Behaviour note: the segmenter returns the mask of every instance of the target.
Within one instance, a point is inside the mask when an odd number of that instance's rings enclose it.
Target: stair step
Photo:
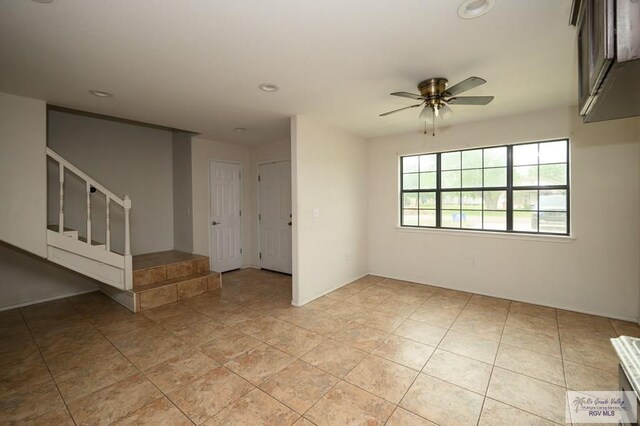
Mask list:
[[[100,248],[106,249],[106,245],[103,243],[98,241],[92,240],[91,243],[91,245],[95,247]],[[80,241],[85,242],[86,244],[87,240],[86,237],[79,236],[77,239]]]
[[[203,272],[169,279],[144,285],[134,285],[133,291],[136,295],[136,312],[142,311],[182,300],[202,294],[206,292],[215,290],[221,287],[221,274],[217,272],[207,271]]]
[[[63,231],[63,235],[76,239],[78,239],[79,233],[78,235],[78,231],[70,228],[65,227]],[[47,228],[55,232],[59,232],[59,226],[57,225],[48,225]]]
[[[180,283],[185,281],[189,281],[195,279],[208,277],[212,275],[218,274],[217,272],[208,271],[199,273],[192,274],[185,276],[176,277],[152,283],[142,285],[134,284],[133,292],[139,292],[174,284]]]
[[[196,274],[204,273],[209,271],[209,258],[205,256],[191,254],[175,251],[166,251],[168,252],[153,253],[142,255],[133,256],[133,278],[134,288],[181,277],[185,277]]]

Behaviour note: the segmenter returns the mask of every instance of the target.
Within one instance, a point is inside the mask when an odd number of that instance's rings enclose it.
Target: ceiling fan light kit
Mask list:
[[[390,111],[379,115],[385,116],[408,109],[424,106],[419,116],[420,120],[428,121],[433,120],[433,127],[435,128],[435,118],[438,117],[445,120],[452,116],[453,111],[447,104],[458,105],[487,105],[495,98],[492,96],[465,96],[461,97],[456,95],[464,92],[486,83],[486,80],[473,76],[449,88],[447,79],[440,77],[427,79],[418,84],[418,89],[420,95],[407,92],[397,92],[391,93],[391,95],[413,99],[421,102],[417,104]]]

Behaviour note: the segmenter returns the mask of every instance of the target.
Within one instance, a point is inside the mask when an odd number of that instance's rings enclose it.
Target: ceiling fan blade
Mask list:
[[[434,113],[431,107],[427,106],[425,106],[422,110],[419,116],[419,119],[430,123],[433,121],[433,115]]]
[[[490,103],[494,98],[493,96],[477,96],[473,97],[469,96],[459,97],[450,98],[447,102],[453,105],[486,105]]]
[[[380,114],[381,117],[389,115],[400,111],[412,108],[418,107],[422,105],[422,103],[418,104],[417,104],[409,106],[394,110],[384,113]]]
[[[421,100],[425,98],[420,95],[407,92],[393,92],[395,93],[391,93],[391,95],[396,96],[408,98],[416,100]]]
[[[469,90],[486,83],[486,80],[478,77],[470,77],[461,82],[447,89],[446,91],[450,96],[454,96],[458,94]]]
[[[444,104],[439,107],[439,115],[441,119],[446,120],[452,116],[453,112],[451,108]]]

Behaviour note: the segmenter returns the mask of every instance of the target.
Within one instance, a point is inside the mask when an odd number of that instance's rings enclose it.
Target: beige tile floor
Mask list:
[[[224,289],[134,315],[97,292],[0,313],[0,423],[49,424],[253,425],[258,424],[334,425],[351,424],[426,425],[495,425],[564,423],[564,390],[617,389],[617,361],[608,339],[619,334],[640,336],[640,329],[636,324],[377,277],[367,276],[303,307],[291,307],[291,278],[268,272],[245,270],[224,275]]]

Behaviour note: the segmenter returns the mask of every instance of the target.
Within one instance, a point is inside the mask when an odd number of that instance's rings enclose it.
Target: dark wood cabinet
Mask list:
[[[594,122],[640,115],[640,0],[574,0],[570,23],[577,27],[579,80],[579,112],[585,122]]]

